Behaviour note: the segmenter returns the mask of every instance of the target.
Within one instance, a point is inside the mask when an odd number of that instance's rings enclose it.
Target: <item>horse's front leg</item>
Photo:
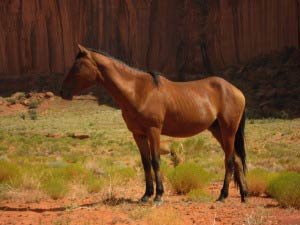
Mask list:
[[[147,136],[133,134],[133,136],[138,147],[141,155],[141,158],[143,165],[145,176],[146,185],[146,189],[145,193],[141,199],[142,202],[148,202],[150,197],[152,196],[154,192],[153,183],[151,172],[151,166],[150,153],[150,149]]]
[[[162,198],[161,198],[164,192],[164,189],[160,173],[160,156],[159,152],[160,146],[160,138],[161,130],[157,128],[150,128],[148,132],[148,136],[150,147],[151,155],[152,167],[154,171],[155,175],[156,183],[156,195],[154,199],[154,201],[157,205],[161,205],[162,203]]]

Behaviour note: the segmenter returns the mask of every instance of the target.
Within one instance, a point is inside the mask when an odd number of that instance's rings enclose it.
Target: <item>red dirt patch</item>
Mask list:
[[[250,197],[248,203],[244,204],[240,203],[240,198],[237,189],[231,186],[229,198],[223,203],[210,202],[206,203],[189,202],[185,200],[185,197],[166,193],[164,197],[164,204],[160,207],[153,206],[152,204],[142,204],[138,202],[139,195],[143,189],[142,187],[130,187],[130,193],[127,193],[130,199],[117,198],[118,202],[114,204],[105,203],[102,197],[98,195],[79,200],[73,199],[54,200],[44,199],[37,203],[15,202],[8,201],[0,202],[0,224],[72,224],[147,224],[147,219],[151,211],[146,210],[157,210],[162,212],[160,215],[164,216],[163,211],[173,210],[182,221],[182,224],[213,224],[218,225],[239,224],[278,224],[282,225],[293,224],[300,224],[300,211],[298,210],[280,208],[275,200],[269,198],[259,197]],[[213,196],[217,196],[221,183],[211,184],[210,191]],[[139,218],[132,217],[133,211],[144,211],[146,212]],[[124,191],[120,194],[124,195]]]

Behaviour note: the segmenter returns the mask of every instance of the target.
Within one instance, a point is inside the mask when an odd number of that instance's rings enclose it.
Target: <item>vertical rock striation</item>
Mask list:
[[[2,0],[0,4],[0,94],[12,88],[32,88],[33,80],[39,77],[50,77],[54,74],[63,74],[68,70],[74,59],[76,52],[76,42],[81,43],[89,47],[99,48],[124,61],[133,66],[146,70],[160,71],[175,79],[185,80],[194,78],[197,74],[213,72],[228,65],[242,63],[258,55],[267,53],[288,46],[298,47],[300,43],[299,18],[299,0],[163,0],[54,0]]]

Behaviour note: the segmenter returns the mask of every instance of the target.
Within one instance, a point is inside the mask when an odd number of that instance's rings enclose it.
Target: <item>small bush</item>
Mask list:
[[[186,163],[178,166],[170,173],[168,177],[171,184],[175,191],[180,194],[185,194],[189,192],[193,189],[201,188],[205,186],[209,181],[211,179],[211,175],[199,166],[198,164],[194,163]]]
[[[18,166],[9,162],[5,161],[1,160],[3,161],[0,161],[0,183],[11,183],[15,181],[15,179],[17,179],[19,174],[19,170]]]
[[[206,192],[201,189],[192,189],[187,195],[188,200],[192,201],[201,202],[209,202],[213,200],[211,196],[206,193]]]
[[[25,94],[26,93],[23,92],[19,93],[19,95],[17,97],[18,100],[21,101],[25,98]]]
[[[101,191],[104,185],[103,181],[96,177],[95,176],[91,176],[87,181],[86,183],[87,189],[89,193],[97,193]]]
[[[70,152],[66,153],[63,157],[66,162],[71,163],[82,163],[85,159],[85,157],[82,152],[75,151],[77,152]],[[63,148],[65,148],[65,150],[69,150],[67,146]]]
[[[19,114],[20,118],[24,120],[26,119],[26,114],[22,112],[22,113]]]
[[[295,172],[285,172],[281,174],[278,177],[271,181],[268,187],[268,193],[279,202],[282,206],[287,207],[294,207],[298,209],[300,209],[300,174]]]
[[[38,107],[40,103],[40,101],[36,100],[34,100],[30,102],[29,105],[29,109],[34,109],[38,108]]]
[[[40,179],[38,175],[35,172],[31,171],[26,171],[25,174],[22,170],[23,173],[19,181],[18,188],[22,190],[39,190],[40,184]]]
[[[0,145],[0,154],[2,152],[6,152],[8,149],[8,147],[6,146]]]
[[[277,176],[276,175],[275,173],[272,173],[262,169],[253,169],[247,173],[246,179],[248,187],[248,191],[249,195],[255,196],[259,196],[263,194],[267,194],[267,190],[268,186],[272,179],[273,179]]]
[[[59,167],[49,168],[47,176],[44,177],[51,179],[54,178],[58,178],[62,179],[66,181],[75,182],[80,182],[86,177],[87,171],[86,171],[80,166],[75,164],[73,165],[68,165]]]
[[[11,105],[13,105],[17,103],[17,99],[12,97],[10,99],[9,97],[6,101]]]
[[[136,172],[133,168],[127,167],[124,167],[120,168],[116,168],[111,170],[110,173],[111,178],[115,184],[123,184],[127,182],[135,176]]]
[[[58,199],[65,196],[68,191],[68,187],[65,182],[62,178],[52,177],[54,178],[50,179],[43,183],[42,187],[43,191],[47,194],[53,199]]]
[[[31,120],[36,120],[37,118],[37,111],[35,109],[32,109],[28,110],[28,113]]]
[[[84,179],[85,175],[86,177],[86,172],[81,166],[77,165],[70,165],[65,168],[63,172],[64,172],[64,177],[67,181],[68,180],[76,181]]]
[[[197,153],[204,148],[205,142],[203,138],[201,137],[192,137],[194,138],[190,138],[186,140],[185,140],[183,144],[185,152],[189,152],[189,154],[192,152]]]

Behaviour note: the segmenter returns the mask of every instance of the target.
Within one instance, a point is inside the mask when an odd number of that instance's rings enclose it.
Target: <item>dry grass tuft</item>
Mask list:
[[[268,189],[269,194],[274,198],[284,207],[293,207],[299,209],[300,209],[300,173],[292,172],[283,172],[273,180],[270,183]]]
[[[205,192],[204,190],[200,189],[194,189],[190,191],[187,195],[187,199],[191,201],[198,202],[209,202],[213,201],[213,200],[212,196]]]
[[[194,189],[204,188],[203,187],[208,184],[212,177],[212,175],[205,171],[202,167],[195,163],[185,163],[178,166],[170,173],[168,177],[171,184],[175,191],[179,194],[185,194],[189,192]]]
[[[267,189],[269,184],[277,175],[276,173],[267,171],[268,170],[260,169],[253,169],[248,172],[246,178],[248,187],[248,191],[249,195],[254,196],[260,196],[264,194],[267,194]]]

